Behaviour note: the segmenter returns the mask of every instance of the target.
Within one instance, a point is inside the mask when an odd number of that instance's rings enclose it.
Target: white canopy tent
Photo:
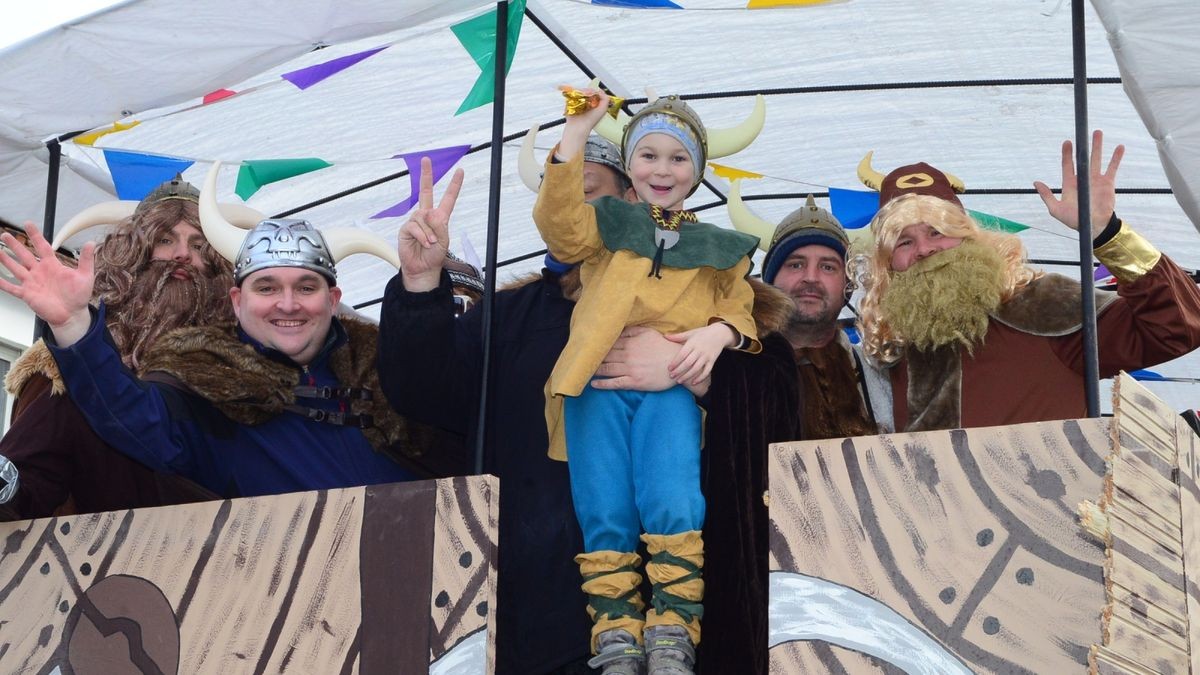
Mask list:
[[[319,157],[335,166],[263,187],[247,203],[268,214],[283,212],[346,191],[350,194],[295,213],[323,227],[359,225],[393,239],[403,218],[369,219],[410,194],[407,175],[359,191],[354,188],[405,170],[393,155],[458,145],[480,148],[459,161],[468,176],[452,227],[456,242],[464,234],[482,252],[486,236],[492,106],[454,115],[480,72],[448,27],[496,6],[471,0],[307,2],[200,0],[185,7],[163,0],[132,0],[0,52],[0,218],[12,222],[42,218],[48,156],[44,141],[61,134],[138,120],[136,128],[102,137],[93,148],[65,142],[56,222],[114,194],[103,148],[197,159],[184,177],[198,185],[214,159],[228,163],[221,180],[222,199],[232,200],[238,160]],[[1077,258],[1076,237],[1048,216],[1031,187],[1033,179],[1059,184],[1059,144],[1074,134],[1069,2],[1039,1],[863,0],[749,11],[737,0],[676,0],[683,10],[617,8],[567,0],[531,1],[506,89],[505,137],[561,117],[560,82],[584,84],[592,72],[617,93],[640,97],[643,87],[696,96],[693,105],[710,126],[732,126],[750,110],[754,91],[767,93],[767,124],[755,145],[721,162],[765,177],[743,183],[743,195],[792,195],[751,203],[758,215],[776,220],[800,205],[800,195],[833,187],[860,189],[854,168],[869,149],[880,171],[922,160],[961,176],[970,191],[963,201],[968,207],[1030,225],[1022,235],[1034,259],[1066,262]],[[1168,187],[1196,214],[1200,172],[1200,115],[1196,115],[1200,54],[1194,40],[1200,7],[1183,0],[1160,0],[1136,5],[1123,0],[1093,0],[1119,45],[1120,68],[1095,11],[1088,7],[1087,49],[1091,125],[1128,146],[1118,185],[1147,191],[1118,196],[1118,212],[1186,268],[1200,267],[1197,231]],[[517,137],[506,145],[501,186],[499,260],[533,255],[544,248],[529,217],[534,199],[516,176]],[[393,271],[382,261],[356,255],[339,265],[347,302],[359,305],[378,298]],[[383,45],[389,48],[302,92],[279,74]],[[1155,390],[1178,407],[1196,407],[1195,384],[1154,383]],[[712,175],[690,204],[719,203],[726,182]],[[1200,362],[1190,357],[1156,370],[1172,376],[1200,377]],[[539,256],[501,268],[501,278],[539,267]],[[221,87],[239,94],[204,106],[199,97]],[[553,128],[539,135],[539,158],[558,138]],[[706,209],[704,219],[727,225],[723,208]]]

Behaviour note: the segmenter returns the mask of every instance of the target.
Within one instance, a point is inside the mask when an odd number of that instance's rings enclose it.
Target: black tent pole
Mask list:
[[[48,241],[53,241],[54,235],[58,188],[59,176],[61,161],[61,145],[59,139],[55,138],[46,143],[49,155],[45,208],[43,220],[43,233]],[[45,336],[48,332],[48,325],[39,316],[35,321],[33,338],[35,342]]]
[[[1088,417],[1100,417],[1098,353],[1093,267],[1093,225],[1090,219],[1090,139],[1088,118],[1084,13],[1085,0],[1072,0],[1072,21],[1075,121],[1075,150],[1078,204],[1079,263],[1082,292],[1082,331],[1086,402]]]
[[[496,281],[500,198],[500,179],[502,170],[505,88],[507,52],[507,20],[508,0],[497,1],[493,115],[486,257],[486,273],[482,312],[482,344],[483,348],[478,416],[475,443],[475,474],[483,474],[491,384],[492,338],[494,331],[495,316],[493,311]]]

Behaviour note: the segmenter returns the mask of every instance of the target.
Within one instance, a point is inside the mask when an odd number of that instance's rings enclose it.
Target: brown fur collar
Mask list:
[[[784,292],[758,279],[752,278],[748,280],[755,294],[752,313],[758,333],[760,338],[779,332],[786,326],[791,315],[795,310],[795,305],[792,299]]]
[[[293,388],[298,382],[298,371],[293,367],[270,360],[237,338],[235,324],[180,329],[163,336],[146,356],[143,367],[148,379],[156,379],[155,373],[164,373],[215,405],[224,414],[238,423],[250,425],[260,424],[281,413],[285,406],[295,402]],[[341,318],[349,340],[331,354],[330,365],[342,386],[365,387],[373,392],[372,401],[352,401],[351,412],[371,414],[374,419],[374,427],[364,430],[364,434],[375,448],[381,450],[407,438],[405,420],[390,409],[380,387],[376,367],[378,327],[367,322]],[[402,442],[405,453],[419,454],[422,449]]]
[[[18,396],[30,377],[41,374],[51,381],[51,395],[61,395],[66,393],[65,385],[56,363],[44,341],[39,339],[16,360],[12,365],[4,380],[4,387],[14,398]]]
[[[1047,274],[1035,280],[1023,288],[1012,298],[1002,304],[992,316],[1001,323],[1022,332],[1045,337],[1054,337],[1072,334],[1081,328],[1081,286],[1078,281],[1058,274]],[[1117,296],[1115,292],[1099,290],[1094,292],[1097,315],[1108,307]]]
[[[926,351],[909,349],[906,354],[908,382],[907,401],[908,420],[903,432],[950,429],[961,426],[962,349],[957,343]]]

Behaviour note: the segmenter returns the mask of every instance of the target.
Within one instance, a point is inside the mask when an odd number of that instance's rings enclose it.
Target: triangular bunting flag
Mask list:
[[[106,162],[113,179],[118,199],[139,201],[162,183],[170,180],[193,164],[191,160],[113,150],[103,150]]]
[[[823,4],[827,4],[836,0],[749,0],[745,8],[749,9],[770,8],[792,6],[806,6]]]
[[[1095,269],[1094,274],[1094,281],[1099,281],[1107,278],[1113,275],[1111,273],[1105,265],[1101,264]]]
[[[1028,226],[1009,220],[992,215],[972,210],[967,211],[973,217],[986,229],[1009,233],[1017,233],[1030,228]]]
[[[403,158],[409,171],[410,181],[410,197],[372,216],[372,219],[403,216],[419,201],[420,177],[421,169],[420,164],[421,158],[427,157],[431,159],[434,184],[466,154],[470,147],[469,145],[441,148],[423,152],[408,153],[394,156],[394,160]]]
[[[1142,370],[1136,370],[1128,374],[1136,380],[1141,381],[1163,381],[1167,379],[1162,375],[1153,371],[1144,369]]]
[[[748,179],[758,179],[763,177],[762,174],[746,171],[732,167],[718,164],[710,161],[708,165],[717,176],[730,180],[745,178]]]
[[[341,71],[346,69],[387,48],[385,46],[341,57],[319,64],[282,74],[282,78],[290,82],[300,89],[304,90]]]
[[[495,69],[496,13],[494,10],[454,25],[450,28],[481,70],[480,75],[455,114],[457,115],[492,102],[494,97],[495,83]],[[507,46],[505,68],[506,75],[511,67],[524,17],[525,0],[516,0],[508,5],[507,24]]]
[[[301,158],[296,159],[248,160],[243,162],[240,168],[235,189],[236,194],[244,200],[247,200],[264,185],[307,173],[331,166],[331,164],[319,158]]]
[[[872,191],[864,191],[844,189],[829,187],[829,194],[833,215],[845,229],[858,229],[867,225],[879,209],[879,193]]]
[[[202,100],[202,105],[207,105],[212,103],[237,94],[234,91],[226,89],[219,89],[205,95]]]
[[[136,120],[128,123],[116,122],[110,127],[104,129],[91,132],[74,137],[72,141],[78,145],[94,146],[95,141],[106,135],[127,130],[137,126],[141,122]]]

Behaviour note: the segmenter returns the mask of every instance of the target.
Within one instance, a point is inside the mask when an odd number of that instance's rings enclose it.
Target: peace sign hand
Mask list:
[[[89,303],[94,285],[94,243],[88,243],[81,252],[78,269],[63,265],[34,222],[25,222],[25,230],[34,249],[32,253],[9,233],[0,236],[0,241],[11,250],[11,255],[0,254],[0,262],[12,275],[16,283],[0,278],[0,289],[21,300],[51,327],[60,347],[69,346],[83,336],[90,324]]]
[[[427,156],[421,159],[421,173],[418,205],[411,213],[409,219],[400,230],[398,250],[405,287],[408,291],[423,292],[436,288],[440,281],[440,275],[449,245],[449,222],[462,185],[464,174],[461,168],[456,170],[437,207],[433,207],[433,182],[431,161]]]

